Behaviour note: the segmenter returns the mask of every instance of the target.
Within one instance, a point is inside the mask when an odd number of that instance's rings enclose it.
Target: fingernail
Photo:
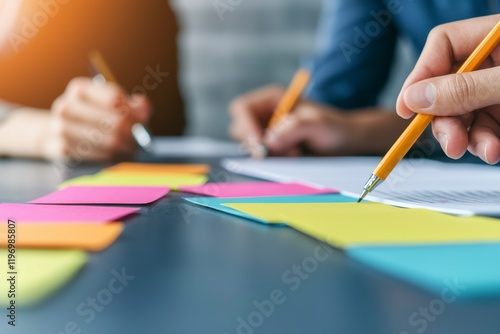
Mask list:
[[[448,150],[448,141],[449,143],[448,137],[446,134],[442,133],[438,133],[436,136],[437,139],[441,145],[441,146],[446,154]]]
[[[483,159],[486,163],[491,164],[488,159],[487,155],[487,151],[488,147],[487,143],[483,141],[482,141],[477,144],[477,151],[479,154],[479,156],[483,155],[482,156]]]
[[[426,83],[418,83],[411,86],[406,90],[405,95],[405,101],[408,106],[412,109],[426,109],[431,107],[435,103],[436,95],[436,90],[434,85]]]

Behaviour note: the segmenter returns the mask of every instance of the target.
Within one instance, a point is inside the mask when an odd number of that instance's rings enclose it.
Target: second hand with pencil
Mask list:
[[[391,148],[376,168],[364,187],[363,191],[358,201],[360,202],[381,183],[385,180],[396,166],[403,158],[434,118],[434,115],[417,114],[417,115],[400,137]],[[498,22],[490,32],[473,52],[456,73],[458,74],[477,70],[499,43],[500,41],[500,22]]]
[[[109,82],[119,84],[116,78],[111,71],[109,67],[102,56],[100,52],[96,51],[92,51],[89,55],[89,60],[91,67],[94,72],[94,80],[100,80],[105,82]],[[146,152],[151,152],[152,146],[152,136],[142,123],[137,122],[133,125],[131,129],[132,135],[138,146]]]
[[[311,76],[311,72],[306,68],[300,68],[294,76],[288,88],[273,113],[267,126],[267,131],[272,131],[272,128],[279,124],[291,112],[298,102],[309,83]],[[258,153],[253,154],[253,158],[263,158],[269,154],[267,147],[262,143]]]

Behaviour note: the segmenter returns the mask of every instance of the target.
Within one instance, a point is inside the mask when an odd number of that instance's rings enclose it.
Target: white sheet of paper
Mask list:
[[[366,199],[404,207],[416,207],[433,209],[438,211],[461,215],[468,215],[477,214],[500,217],[500,168],[492,166],[460,163],[445,163],[426,159],[402,160],[388,178]],[[332,158],[269,158],[262,161],[243,159],[227,159],[222,162],[223,167],[233,172],[241,174],[274,181],[298,181],[318,186],[333,187],[341,190],[344,194],[358,197],[366,181],[380,161],[379,157],[334,157]]]
[[[155,137],[152,146],[152,151],[155,156],[170,157],[200,157],[204,158],[217,157],[241,157],[248,156],[240,144],[232,142],[200,137]]]

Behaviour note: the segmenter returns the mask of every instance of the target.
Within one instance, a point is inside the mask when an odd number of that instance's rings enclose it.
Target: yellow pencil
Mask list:
[[[106,81],[118,84],[118,81],[110,69],[100,52],[96,50],[93,50],[89,55],[89,61],[90,63],[97,75],[102,75],[103,77]]]
[[[307,86],[311,78],[311,74],[309,70],[305,68],[300,68],[295,74],[290,84],[273,113],[267,126],[268,130],[280,123],[293,109],[299,100]],[[258,144],[256,150],[251,150],[253,158],[260,159],[266,157],[268,153],[267,147],[261,143],[255,143]]]
[[[274,112],[268,124],[268,128],[271,128],[281,122],[293,109],[296,104],[300,98],[303,92],[307,86],[311,77],[310,71],[303,68],[298,70],[291,82],[288,88]]]
[[[93,71],[96,76],[94,79],[100,78],[104,82],[109,82],[118,84],[118,81],[107,64],[100,52],[94,49],[89,55],[89,61]],[[152,146],[152,137],[151,135],[144,125],[138,122],[134,124],[131,129],[132,135],[140,148],[147,152],[151,152]]]
[[[363,191],[358,201],[359,202],[363,199],[381,183],[386,179],[399,162],[405,155],[431,122],[435,116],[431,115],[418,114],[391,148],[376,168],[364,187]],[[500,23],[499,21],[491,31],[473,52],[456,73],[470,72],[476,70],[496,47],[500,41]]]

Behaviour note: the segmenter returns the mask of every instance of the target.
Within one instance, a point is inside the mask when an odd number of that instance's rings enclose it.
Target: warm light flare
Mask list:
[[[17,17],[23,1],[0,0],[0,50],[8,39],[8,35],[11,30],[16,22]]]

